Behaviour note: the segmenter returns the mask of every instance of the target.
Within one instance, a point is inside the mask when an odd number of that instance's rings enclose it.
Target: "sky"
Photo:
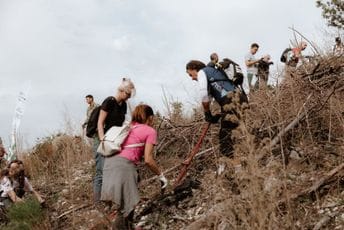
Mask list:
[[[163,101],[163,91],[167,96],[168,100],[182,102],[186,111],[197,104],[195,85],[185,72],[185,64],[192,59],[198,59],[208,63],[210,53],[217,52],[220,57],[228,57],[239,63],[244,70],[244,57],[251,43],[256,42],[261,46],[256,56],[270,54],[275,62],[274,68],[279,68],[278,61],[281,53],[295,37],[290,27],[294,27],[310,40],[319,44],[323,43],[322,30],[325,26],[320,9],[316,8],[315,1],[297,0],[243,0],[239,1],[217,0],[142,0],[138,1],[130,0],[0,0],[0,135],[7,146],[8,145],[17,98],[23,87],[30,85],[25,111],[19,128],[22,144],[29,147],[39,139],[66,129],[66,123],[71,123],[76,133],[80,132],[86,109],[85,96],[91,93],[100,104],[107,96],[114,95],[122,77],[132,78],[137,90],[137,95],[129,101],[134,105],[143,101],[163,113],[167,111]]]

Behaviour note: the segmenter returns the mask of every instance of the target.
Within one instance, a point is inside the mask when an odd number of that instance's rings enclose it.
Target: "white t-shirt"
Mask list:
[[[198,71],[197,82],[198,82],[199,90],[198,89],[199,100],[202,102],[208,102],[210,101],[212,97],[209,95],[208,91],[208,87],[207,78],[205,72],[203,70],[199,70],[201,71]]]
[[[258,70],[256,65],[252,65],[252,66],[247,67],[247,73],[250,73],[256,75],[258,71]],[[257,60],[254,55],[250,52],[245,56],[245,62],[248,61],[253,62],[251,61],[255,61]]]
[[[11,191],[13,191],[13,186],[12,188],[11,182],[8,177],[4,176],[0,181],[0,191],[2,191],[1,196],[2,197],[8,197],[8,193]]]

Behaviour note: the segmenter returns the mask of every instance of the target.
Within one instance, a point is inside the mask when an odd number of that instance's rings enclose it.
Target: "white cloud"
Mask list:
[[[116,0],[61,0],[57,1],[27,0],[18,1],[4,0],[0,3],[0,102],[3,108],[0,113],[1,128],[0,135],[6,139],[10,132],[10,126],[18,91],[25,80],[31,80],[32,88],[21,126],[22,133],[26,135],[30,143],[37,137],[62,128],[64,110],[66,106],[74,120],[83,120],[85,110],[84,95],[92,93],[100,103],[107,95],[113,95],[122,76],[132,77],[137,87],[136,103],[142,101],[152,104],[156,108],[162,109],[162,87],[175,98],[185,103],[194,103],[194,84],[185,73],[185,65],[188,60],[197,58],[206,62],[210,53],[216,51],[222,56],[230,57],[243,65],[243,57],[252,42],[258,42],[261,46],[259,55],[270,53],[276,62],[281,52],[294,36],[288,28],[293,25],[312,40],[319,41],[319,36],[313,31],[323,23],[320,12],[312,1],[241,0],[243,1],[178,0],[173,2],[165,0],[122,1]]]

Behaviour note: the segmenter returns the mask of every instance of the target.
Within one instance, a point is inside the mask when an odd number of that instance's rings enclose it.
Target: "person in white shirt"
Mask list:
[[[13,187],[9,178],[8,179],[9,171],[6,169],[2,169],[0,175],[0,205],[2,205],[6,208],[7,208],[13,203],[21,202],[22,200],[18,197],[16,195],[14,191]]]
[[[257,52],[259,48],[259,45],[256,43],[251,44],[251,45],[249,53],[246,54],[245,59],[245,64],[247,68],[247,76],[249,89],[251,90],[253,86],[252,83],[252,82],[255,76],[256,77],[258,70],[257,66],[260,60],[261,59],[256,59],[255,55]]]
[[[240,117],[237,106],[237,101],[240,105],[247,101],[247,99],[243,93],[225,76],[223,72],[215,68],[206,65],[200,61],[196,60],[192,60],[186,64],[186,71],[191,78],[193,80],[198,82],[199,86],[198,94],[202,104],[206,121],[212,123],[217,123],[221,117],[221,125],[219,134],[220,146],[220,153],[226,156],[233,156],[234,144],[231,136],[232,130],[236,128],[239,124]],[[221,107],[221,113],[213,116],[210,109],[212,98],[213,98],[218,102]]]
[[[36,198],[40,204],[43,204],[45,201],[39,193],[35,190],[34,189],[26,176],[25,177],[23,162],[19,160],[13,160],[9,165],[9,176],[11,180],[14,192],[15,192],[17,196],[21,198],[24,197],[25,192],[26,193],[32,193]]]

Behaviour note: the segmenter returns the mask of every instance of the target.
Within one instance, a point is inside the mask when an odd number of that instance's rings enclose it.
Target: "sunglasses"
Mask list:
[[[123,92],[129,97],[131,97],[131,93],[126,91]]]

